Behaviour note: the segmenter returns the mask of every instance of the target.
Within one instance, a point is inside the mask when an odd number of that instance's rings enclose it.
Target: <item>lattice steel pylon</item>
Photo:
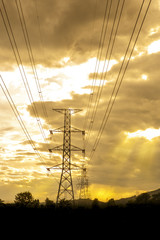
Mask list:
[[[53,110],[63,114],[64,116],[64,126],[50,131],[51,135],[54,132],[63,132],[63,145],[57,146],[48,150],[51,152],[55,150],[57,151],[58,150],[63,151],[61,168],[62,170],[60,180],[57,197],[57,204],[58,202],[67,197],[64,195],[68,195],[67,200],[69,200],[73,201],[74,199],[74,192],[73,187],[72,176],[71,171],[72,173],[71,153],[73,151],[80,151],[85,152],[85,150],[80,148],[73,145],[71,145],[71,133],[74,132],[81,132],[84,136],[85,132],[83,131],[78,129],[71,126],[71,115],[81,111],[80,109],[72,109],[68,108],[70,109],[53,109]]]
[[[79,199],[87,199],[89,195],[88,192],[88,184],[87,171],[86,167],[82,166],[81,171],[81,173],[78,185],[79,187]]]

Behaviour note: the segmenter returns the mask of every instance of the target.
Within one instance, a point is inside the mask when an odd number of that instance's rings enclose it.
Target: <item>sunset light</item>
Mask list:
[[[150,54],[160,52],[160,40],[159,40],[152,42],[148,47],[148,53]]]
[[[160,129],[155,129],[149,128],[145,130],[139,130],[135,132],[130,133],[128,132],[124,133],[126,134],[128,138],[134,138],[138,137],[139,138],[143,137],[149,140],[150,142],[153,138],[160,137]]]
[[[0,27],[1,31],[0,46],[0,174],[0,203],[7,202],[14,203],[15,195],[20,192],[30,192],[44,204],[46,199],[50,199],[57,204],[65,199],[72,201],[82,199],[88,199],[92,202],[96,198],[104,202],[115,199],[126,198],[136,194],[160,188],[160,154],[159,150],[160,138],[160,18],[159,0],[144,0],[139,1],[131,0],[108,1],[74,0],[17,0],[13,1],[1,0],[0,5]]]

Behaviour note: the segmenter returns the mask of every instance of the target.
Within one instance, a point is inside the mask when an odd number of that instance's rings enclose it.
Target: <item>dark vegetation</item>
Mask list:
[[[106,202],[102,202],[97,199],[92,200],[90,199],[83,199],[75,200],[74,204],[71,202],[64,199],[57,204],[48,198],[46,198],[44,203],[40,203],[40,200],[34,198],[30,192],[24,192],[16,194],[14,203],[6,203],[2,200],[0,200],[0,210],[1,230],[8,229],[4,234],[18,234],[22,235],[20,239],[26,238],[27,234],[37,239],[37,234],[45,238],[59,235],[60,239],[68,234],[72,233],[72,237],[77,238],[83,237],[87,234],[88,237],[97,235],[98,239],[103,239],[105,234],[112,234],[112,238],[116,239],[119,234],[124,235],[125,232],[132,235],[136,232],[140,233],[140,230],[143,234],[151,228],[152,224],[155,229],[159,230],[160,197],[160,193],[151,195],[147,193],[144,193],[138,196],[134,196],[128,199],[122,199],[121,201],[112,199]]]
[[[136,228],[148,228],[151,223],[155,221],[154,225],[156,228],[156,221],[159,228],[159,220],[160,206],[160,193],[151,195],[147,193],[140,194],[139,196],[135,196],[128,199],[122,199],[121,201],[112,199],[106,202],[101,202],[97,199],[92,200],[88,199],[83,199],[75,200],[74,204],[67,200],[63,199],[57,204],[48,198],[46,198],[44,203],[40,203],[39,199],[35,199],[30,192],[23,192],[17,194],[15,197],[14,203],[6,203],[2,200],[0,200],[0,219],[4,226],[11,226],[14,230],[19,231],[18,229],[29,229],[27,231],[32,229],[35,233],[45,229],[45,235],[55,231],[59,230],[59,234],[63,234],[73,228],[78,229],[83,228],[91,231],[93,235],[97,228],[97,227],[109,230],[117,228],[123,230],[123,226],[131,229],[132,230]],[[117,233],[114,229],[112,235]],[[64,232],[60,230],[64,228]]]
[[[68,200],[63,199],[57,204],[53,201],[48,198],[46,198],[44,203],[40,203],[39,199],[35,199],[30,192],[20,192],[15,197],[14,203],[6,203],[0,199],[0,211],[7,210],[11,211],[14,210],[18,212],[22,211],[31,212],[37,212],[62,214],[63,213],[68,213],[73,214],[71,213],[86,214],[84,213],[91,214],[96,214],[106,212],[122,210],[124,211],[134,209],[160,209],[160,192],[152,195],[148,193],[143,193],[137,196],[132,197],[127,199],[117,200],[111,199],[106,202],[102,202],[97,199],[92,200],[88,199],[83,199],[75,200],[74,203]]]

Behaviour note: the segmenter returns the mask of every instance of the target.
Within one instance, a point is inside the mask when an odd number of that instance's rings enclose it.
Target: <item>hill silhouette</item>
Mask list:
[[[128,198],[124,198],[117,200],[111,199],[106,202],[102,202],[97,199],[92,200],[90,199],[78,199],[73,202],[63,199],[57,204],[53,201],[47,198],[46,197],[45,203],[40,203],[38,199],[34,199],[31,193],[29,192],[20,193],[15,196],[15,203],[6,203],[0,199],[0,212],[2,218],[7,218],[18,217],[19,219],[28,218],[31,220],[39,221],[39,219],[49,219],[54,216],[55,219],[59,219],[63,216],[74,217],[78,216],[81,217],[91,218],[94,216],[108,217],[112,220],[113,215],[117,216],[118,218],[122,215],[129,215],[127,214],[135,215],[136,213],[141,214],[151,214],[157,213],[160,209],[160,189],[156,190],[142,193],[137,196],[132,196]]]
[[[40,203],[38,199],[34,199],[30,192],[26,192],[22,193],[16,195],[14,203],[4,203],[4,201],[0,200],[0,210],[1,222],[8,225],[13,226],[20,229],[26,227],[31,230],[40,229],[51,229],[58,230],[65,229],[66,232],[70,227],[77,229],[82,227],[86,229],[90,226],[92,226],[92,232],[99,227],[105,229],[112,228],[115,232],[115,227],[123,229],[124,226],[132,228],[136,224],[142,228],[142,225],[146,227],[158,217],[160,212],[160,189],[157,190],[149,192],[143,193],[137,196],[133,196],[129,198],[125,198],[117,200],[111,199],[106,202],[102,202],[97,199],[92,200],[90,199],[81,199],[75,200],[74,204],[71,202],[64,199],[59,202],[59,204],[56,204],[51,200],[47,198],[44,203]],[[63,225],[63,228],[60,227]]]
[[[71,208],[76,209],[80,207],[81,208],[86,208],[91,209],[97,207],[97,208],[116,207],[127,207],[128,205],[135,204],[135,205],[142,204],[159,205],[160,205],[160,189],[155,189],[157,190],[154,190],[142,193],[136,196],[136,195],[127,198],[123,198],[116,200],[112,198],[106,202],[100,201],[97,199],[91,200],[93,199],[75,199],[73,205],[73,202],[63,199],[62,199],[58,205],[52,200],[48,199],[47,197],[44,203],[40,203],[39,199],[34,199],[31,193],[29,192],[25,192],[19,193],[15,196],[15,200],[14,203],[5,203],[1,198],[0,201],[0,209],[7,208],[5,209],[10,208],[8,209],[15,208],[36,208],[40,209],[41,208],[45,209],[50,208],[57,208],[55,209],[62,208]]]

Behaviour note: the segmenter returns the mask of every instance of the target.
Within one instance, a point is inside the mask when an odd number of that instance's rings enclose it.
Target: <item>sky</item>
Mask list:
[[[112,198],[117,199],[160,188],[160,107],[160,86],[159,82],[160,70],[159,66],[160,50],[160,0],[152,0],[149,9],[138,38],[136,37],[150,0],[125,0],[123,5],[123,0],[84,0],[22,0],[12,1],[2,0],[0,4],[0,29],[1,33],[0,44],[0,110],[0,198],[6,202],[13,202],[16,193],[30,191],[34,198],[44,201],[47,197],[55,202],[60,178],[61,170],[53,169],[48,172],[46,168],[62,162],[61,152],[49,153],[48,149],[62,144],[63,135],[59,133],[51,135],[49,130],[63,126],[63,115],[53,111],[53,108],[76,108],[84,110],[72,116],[72,126],[86,130],[85,139],[78,133],[72,135],[72,144],[82,148],[85,143],[86,151],[85,157],[80,153],[72,153],[72,162],[81,166],[85,163],[89,184],[89,198],[106,201]],[[112,109],[105,125],[98,145],[94,148],[94,144],[97,137],[113,90],[119,73],[122,81]],[[41,159],[36,155],[13,112],[3,91],[6,85],[20,116],[33,141],[34,145],[41,155]],[[80,176],[80,170],[72,171],[75,198],[78,198],[78,183]],[[101,94],[93,121],[91,117],[95,106],[96,97],[100,90]],[[24,34],[25,26],[30,42],[30,52],[28,53]],[[130,40],[142,2],[143,7],[131,42]],[[107,5],[106,20],[104,26],[106,26],[106,35],[101,31]],[[36,71],[36,75],[30,60],[31,52],[34,60],[34,64]],[[25,21],[23,25],[20,9],[22,9]],[[128,58],[129,62],[123,78],[122,78]],[[25,90],[27,78],[27,89],[31,90],[32,95]],[[43,137],[39,127],[39,121],[43,129]],[[118,20],[122,8],[122,13],[118,26]],[[36,78],[38,80],[40,88],[38,91]],[[126,57],[125,54],[129,43],[130,43]],[[44,114],[43,106],[48,113]],[[38,119],[35,114],[36,107]],[[116,15],[117,5],[119,10]],[[41,100],[43,95],[43,105]]]

